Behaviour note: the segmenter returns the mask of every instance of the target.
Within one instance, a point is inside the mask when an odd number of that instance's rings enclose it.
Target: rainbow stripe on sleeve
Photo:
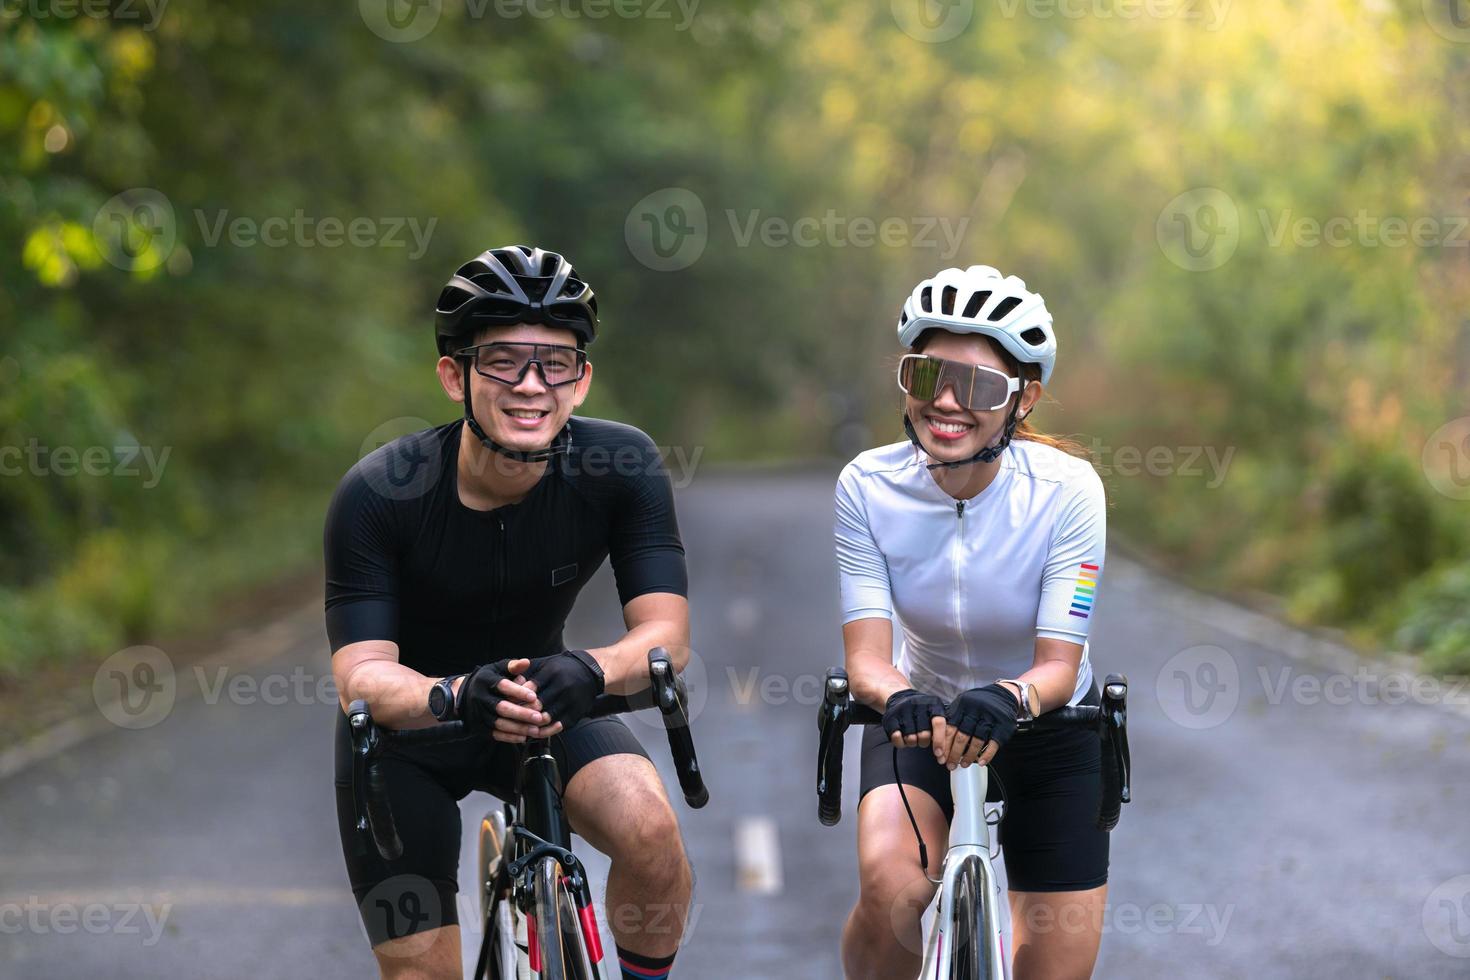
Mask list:
[[[1069,612],[1071,616],[1087,619],[1092,609],[1096,589],[1099,566],[1095,564],[1081,563],[1076,585]]]

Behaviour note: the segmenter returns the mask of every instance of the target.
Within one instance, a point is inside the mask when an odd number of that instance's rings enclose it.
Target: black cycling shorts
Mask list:
[[[1004,786],[1005,812],[998,835],[1010,890],[1028,892],[1078,891],[1107,884],[1109,834],[1095,826],[1101,797],[1101,741],[1095,732],[1076,730],[1046,730],[1014,735],[992,759],[987,798],[991,802],[1001,799],[996,775]],[[928,794],[940,805],[947,821],[952,821],[954,812],[949,769],[937,762],[930,747],[897,748],[899,774],[910,797],[916,789]],[[861,764],[861,794],[894,782],[894,749],[881,726],[869,725],[864,731]],[[1097,705],[1101,700],[1096,680],[1080,704]]]
[[[352,780],[351,738],[346,716],[339,711],[335,739],[335,786],[340,837],[351,886],[372,945],[459,922],[456,905],[462,828],[458,802],[474,789],[512,800],[523,747],[476,736],[439,744],[386,749],[380,761],[397,830],[403,844],[403,855],[395,861],[385,861],[370,840],[356,832]],[[582,720],[550,742],[564,786],[587,764],[604,756],[627,753],[649,758],[636,737],[618,717],[603,717]]]

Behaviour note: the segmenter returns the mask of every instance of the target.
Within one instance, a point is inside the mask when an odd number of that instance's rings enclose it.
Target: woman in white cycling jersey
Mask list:
[[[1104,563],[1105,507],[1102,483],[1088,462],[1068,453],[1077,447],[1036,432],[1025,422],[1052,375],[1057,344],[1045,302],[1019,279],[986,266],[947,269],[917,286],[904,305],[897,331],[905,352],[898,370],[908,441],[863,452],[842,471],[836,491],[836,550],[840,575],[847,671],[855,698],[883,712],[883,726],[869,726],[864,735],[858,841],[861,893],[843,931],[842,957],[848,978],[915,977],[921,965],[920,914],[934,893],[917,856],[914,829],[929,843],[930,875],[938,876],[953,809],[948,772],[958,766],[989,764],[991,799],[1003,790],[1008,810],[999,831],[1009,890],[1016,979],[1088,977],[1097,958],[1106,890],[1109,835],[1095,826],[1102,784],[1099,739],[1086,730],[1015,733],[1017,719],[1069,704],[1099,703],[1086,643]],[[902,629],[902,650],[893,657],[893,617]],[[912,827],[895,779],[897,773],[913,813]]]

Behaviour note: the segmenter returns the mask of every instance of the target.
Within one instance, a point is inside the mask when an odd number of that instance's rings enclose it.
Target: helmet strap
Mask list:
[[[572,443],[569,423],[565,425],[553,440],[550,446],[540,450],[526,451],[515,450],[497,443],[487,435],[474,417],[469,376],[470,365],[462,361],[463,390],[465,410],[465,422],[471,431],[484,447],[502,456],[519,462],[534,463],[547,461],[557,456],[569,453]]]
[[[957,461],[926,464],[927,470],[955,468],[979,462],[988,463],[998,458],[1012,441],[1015,429],[1019,421],[1018,416],[1020,398],[1019,393],[1009,412],[1000,437],[994,445],[983,448],[970,458]],[[903,414],[905,432],[912,443],[922,451],[928,452],[920,441],[906,409]]]

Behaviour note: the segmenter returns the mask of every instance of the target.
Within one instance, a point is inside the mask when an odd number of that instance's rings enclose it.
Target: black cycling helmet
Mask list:
[[[573,330],[581,348],[595,340],[597,321],[597,304],[592,288],[578,277],[569,260],[557,253],[520,245],[489,249],[460,267],[441,291],[436,306],[436,340],[441,357],[466,345],[461,342],[485,326],[537,323]]]

